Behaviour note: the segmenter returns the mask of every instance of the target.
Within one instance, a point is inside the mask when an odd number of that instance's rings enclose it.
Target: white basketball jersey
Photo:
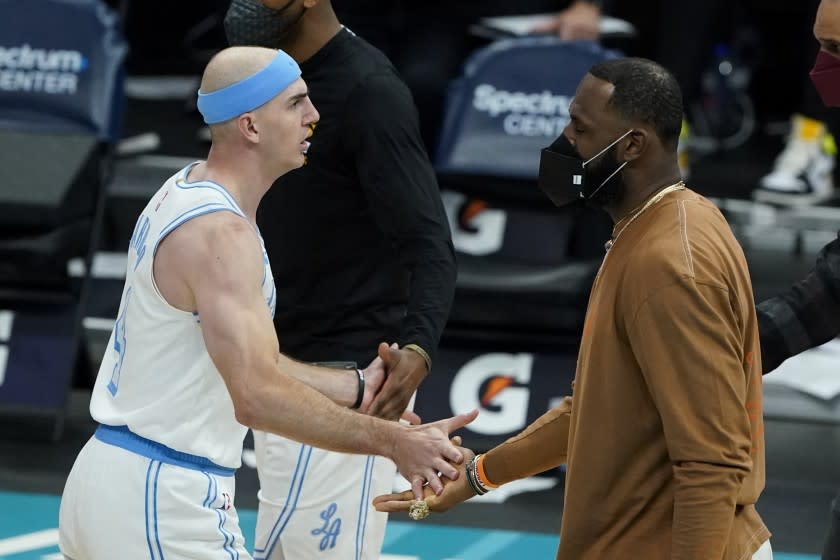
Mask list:
[[[102,424],[128,427],[133,433],[181,452],[203,457],[223,467],[238,468],[241,461],[242,444],[247,428],[236,422],[232,400],[221,376],[209,356],[202,335],[200,317],[195,313],[181,311],[168,304],[158,290],[153,278],[153,261],[158,245],[171,232],[193,218],[218,211],[230,211],[246,218],[231,195],[220,185],[208,181],[187,182],[186,178],[194,163],[169,179],[150,201],[138,219],[129,247],[126,280],[116,322],[96,380],[90,407],[93,418]],[[263,247],[265,272],[262,283],[263,294],[273,317],[276,298],[274,283],[267,256]]]

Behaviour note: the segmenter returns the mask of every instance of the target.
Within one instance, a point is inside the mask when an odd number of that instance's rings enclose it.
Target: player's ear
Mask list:
[[[236,123],[238,129],[245,139],[256,144],[259,140],[259,132],[256,120],[253,112],[248,112],[238,116]]]

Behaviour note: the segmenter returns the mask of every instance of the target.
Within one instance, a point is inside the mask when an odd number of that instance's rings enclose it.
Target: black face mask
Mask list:
[[[598,205],[604,205],[620,197],[622,188],[612,189],[608,196],[599,196],[605,185],[620,173],[628,162],[610,164],[610,158],[599,160],[603,155],[614,154],[616,144],[633,131],[629,130],[587,161],[584,160],[566,137],[562,133],[553,144],[541,151],[538,186],[551,200],[557,206],[564,206],[579,200],[592,202]]]
[[[228,41],[231,46],[244,45],[252,45],[275,49],[278,48],[280,39],[299,21],[305,12],[305,8],[301,9],[299,13],[294,14],[288,9],[294,4],[294,0],[277,10],[266,7],[258,0],[233,0],[224,18],[224,25]]]

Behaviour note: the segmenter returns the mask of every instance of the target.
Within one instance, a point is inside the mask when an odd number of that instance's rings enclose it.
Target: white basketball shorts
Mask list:
[[[252,557],[246,552],[236,510],[233,506],[235,493],[234,471],[212,464],[208,460],[177,452],[133,434],[125,428],[100,427],[79,454],[68,478],[61,501],[59,518],[60,548],[65,557],[75,560],[148,560],[213,559],[247,560]]]
[[[326,451],[263,432],[254,432],[255,449],[260,483],[259,501],[254,556],[258,560],[364,560],[379,559],[388,515],[377,511],[370,505],[374,496],[392,491],[396,469],[394,463],[382,457],[343,454]]]

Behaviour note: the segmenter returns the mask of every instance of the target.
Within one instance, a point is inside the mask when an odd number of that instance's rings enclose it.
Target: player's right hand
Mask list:
[[[465,465],[476,455],[472,450],[462,447],[457,447],[465,460],[458,467],[459,475],[457,480],[442,480],[444,488],[442,493],[438,495],[428,486],[423,486],[425,500],[431,512],[443,512],[475,495],[466,478]],[[412,489],[403,492],[381,495],[374,498],[373,504],[377,511],[386,512],[407,512],[417,497]],[[452,441],[454,445],[459,446],[461,442],[460,437],[456,436]]]
[[[436,494],[439,495],[443,490],[442,476],[455,480],[459,478],[459,469],[454,466],[464,462],[463,452],[449,440],[449,434],[471,423],[478,416],[478,410],[435,422],[416,426],[404,426],[400,433],[402,437],[396,442],[392,458],[396,464],[399,471],[411,484],[413,494],[418,500],[424,498],[424,483]]]

